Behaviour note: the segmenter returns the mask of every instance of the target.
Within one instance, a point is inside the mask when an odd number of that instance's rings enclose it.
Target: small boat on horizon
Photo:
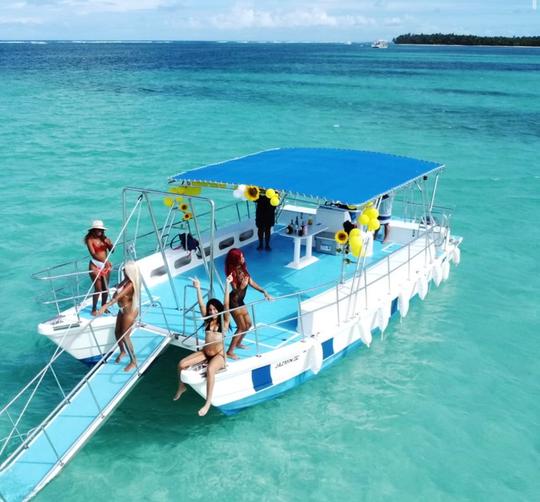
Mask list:
[[[372,43],[371,47],[373,48],[382,49],[387,49],[389,45],[390,44],[386,41],[382,39],[380,39]]]
[[[163,351],[173,345],[180,355],[205,348],[204,319],[191,278],[197,276],[204,299],[221,298],[225,289],[225,259],[230,250],[242,250],[250,272],[271,296],[265,299],[249,290],[244,306],[252,319],[236,359],[226,359],[225,367],[216,373],[211,405],[228,416],[278,396],[312,378],[357,348],[369,348],[376,334],[382,338],[393,316],[405,317],[414,298],[424,299],[431,288],[448,279],[452,263],[459,264],[461,238],[450,233],[451,208],[434,206],[443,164],[374,152],[318,148],[289,148],[268,150],[176,174],[168,179],[169,189],[125,188],[122,193],[123,216],[121,229],[114,242],[117,282],[122,282],[124,262],[135,261],[142,276],[138,318],[130,338],[138,360],[135,371],[126,371],[115,360],[119,353],[115,327],[117,309],[98,317],[91,316],[93,285],[89,279],[88,258],[61,264],[35,274],[35,278],[50,286],[50,297],[44,302],[55,306],[56,316],[39,324],[37,331],[58,346],[47,365],[0,410],[0,416],[13,426],[0,443],[0,499],[10,502],[30,499],[52,479],[105,421]],[[259,250],[255,206],[265,196],[276,209],[276,223],[272,232],[272,251]],[[57,384],[61,396],[45,420],[36,424],[27,413],[41,392],[50,403],[51,390],[41,384],[45,378]],[[64,355],[92,365],[75,388],[63,388],[60,357]],[[201,362],[183,370],[181,380],[206,400],[207,365]],[[235,334],[224,333],[223,351]],[[170,393],[176,374],[170,373]]]

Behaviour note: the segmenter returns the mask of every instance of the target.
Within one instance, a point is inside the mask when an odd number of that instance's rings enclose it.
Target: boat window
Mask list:
[[[209,256],[210,254],[210,248],[209,246],[204,248],[205,256]],[[200,248],[199,247],[196,253],[198,258],[202,258],[202,256]]]
[[[234,237],[229,237],[229,238],[222,240],[218,245],[220,250],[226,249],[234,244]]]
[[[156,277],[161,276],[166,274],[166,268],[165,266],[161,266],[161,267],[154,269],[151,273],[151,277]]]
[[[184,256],[178,259],[174,262],[174,267],[178,269],[179,268],[188,264],[191,262],[191,253],[189,253]]]
[[[250,229],[240,233],[239,238],[240,242],[242,242],[249,239],[254,236],[254,230],[252,229]]]

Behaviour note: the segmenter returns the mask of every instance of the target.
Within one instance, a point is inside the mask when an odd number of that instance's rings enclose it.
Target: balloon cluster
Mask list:
[[[380,227],[380,223],[378,219],[379,212],[371,203],[363,210],[357,222],[361,225],[366,226],[369,231],[377,231]]]
[[[361,231],[357,228],[353,228],[349,234],[349,247],[351,252],[353,256],[357,257],[361,254],[363,244],[362,243]]]
[[[246,185],[240,184],[233,192],[233,196],[237,199],[245,200],[249,200],[253,202],[257,201],[260,197],[261,191],[257,186],[253,185]],[[270,200],[270,204],[275,207],[280,204],[280,199],[278,193],[273,189],[270,188],[265,191],[265,196]]]

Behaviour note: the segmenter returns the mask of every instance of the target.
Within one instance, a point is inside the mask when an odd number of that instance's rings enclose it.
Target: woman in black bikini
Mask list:
[[[252,287],[263,294],[267,300],[273,299],[268,293],[253,280],[247,270],[244,255],[240,249],[234,248],[228,252],[225,263],[226,275],[232,277],[232,290],[230,296],[230,309],[237,309],[231,312],[237,326],[236,334],[233,337],[227,352],[227,356],[233,359],[238,359],[238,357],[234,352],[236,347],[243,349],[247,348],[241,343],[246,333],[253,325],[244,301],[248,285]]]
[[[205,343],[202,351],[196,352],[182,359],[178,364],[178,377],[179,383],[178,388],[173,400],[178,400],[187,388],[181,379],[181,372],[186,369],[192,366],[208,360],[207,373],[207,389],[205,405],[198,412],[199,416],[206,415],[211,405],[216,372],[225,367],[224,344],[224,337],[229,328],[229,285],[232,281],[232,277],[228,276],[226,280],[224,298],[224,305],[218,300],[214,298],[209,299],[205,306],[200,287],[200,281],[196,278],[192,279],[193,285],[197,291],[197,297],[202,316],[209,318],[204,321],[205,335]]]

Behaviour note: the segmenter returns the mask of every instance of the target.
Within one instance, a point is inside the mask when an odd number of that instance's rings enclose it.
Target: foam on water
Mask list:
[[[280,398],[226,419],[214,410],[204,420],[195,415],[201,401],[190,391],[177,403],[172,402],[179,351],[171,347],[98,433],[37,500],[96,500],[96,487],[110,499],[157,500],[228,500],[371,499],[437,500],[464,499],[533,500],[540,493],[538,423],[540,417],[538,322],[539,267],[538,262],[540,183],[537,161],[540,130],[540,60],[534,50],[502,48],[395,47],[379,52],[356,44],[48,44],[1,44],[0,143],[3,236],[0,241],[1,321],[0,401],[4,402],[46,363],[54,348],[35,333],[35,324],[55,313],[33,301],[41,286],[29,278],[34,271],[84,255],[82,239],[88,221],[103,218],[114,233],[120,228],[120,189],[126,185],[165,187],[166,177],[182,170],[278,146],[325,146],[380,151],[444,162],[448,166],[440,185],[440,204],[457,206],[452,229],[465,237],[461,266],[423,302],[415,301],[406,320],[390,324],[383,343],[376,338],[370,350],[358,350],[307,384]],[[65,360],[61,368],[67,383],[74,383],[84,371],[78,362]],[[53,383],[36,414],[45,413],[58,396]]]

